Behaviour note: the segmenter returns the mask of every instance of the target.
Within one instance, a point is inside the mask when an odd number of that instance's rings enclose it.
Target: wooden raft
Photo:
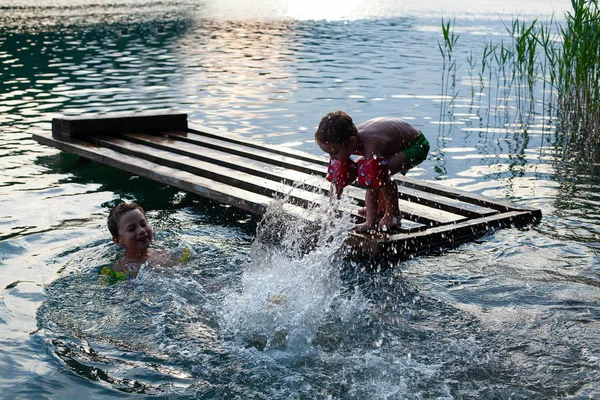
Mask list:
[[[33,138],[40,143],[193,193],[256,214],[264,214],[274,196],[289,196],[289,203],[284,206],[290,214],[311,219],[306,207],[320,202],[323,196],[328,196],[329,184],[324,178],[329,159],[293,150],[286,150],[236,137],[226,132],[200,126],[188,127],[187,114],[135,115],[92,118],[59,118],[52,121],[52,132],[33,132]],[[396,258],[405,258],[458,245],[482,236],[496,229],[508,227],[521,227],[538,222],[541,218],[541,211],[430,183],[425,183],[406,177],[399,176],[394,178],[398,184],[400,208],[403,212],[401,229],[393,234],[351,234],[348,242],[357,254],[374,254]],[[364,205],[364,189],[352,185],[344,191],[359,204],[343,211],[349,212],[359,221],[358,208]]]

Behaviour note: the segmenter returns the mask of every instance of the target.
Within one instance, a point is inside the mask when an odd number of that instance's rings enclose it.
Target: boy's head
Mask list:
[[[358,134],[358,131],[351,118],[348,114],[343,111],[335,111],[327,114],[322,118],[315,134],[315,140],[319,145],[334,144],[339,144],[344,146],[348,146],[350,139]]]
[[[148,248],[152,240],[152,229],[147,220],[143,210],[137,203],[121,203],[111,210],[107,219],[108,228],[112,236],[113,241],[118,245],[123,247],[127,250],[136,251],[142,251]]]
[[[327,114],[322,118],[315,134],[315,141],[323,151],[329,154],[331,158],[345,162],[350,159],[350,154],[355,154],[359,148],[358,131],[351,118],[348,114],[342,111],[335,111]]]

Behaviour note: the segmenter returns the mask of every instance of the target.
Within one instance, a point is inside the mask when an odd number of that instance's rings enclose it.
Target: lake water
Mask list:
[[[119,398],[142,394],[171,398],[234,399],[501,399],[600,398],[600,205],[598,160],[565,149],[543,107],[524,127],[509,112],[489,109],[491,91],[472,96],[466,61],[471,50],[480,55],[486,40],[507,38],[505,24],[518,15],[522,20],[560,18],[570,1],[517,1],[353,0],[325,2],[286,0],[160,1],[0,0],[0,398]],[[267,143],[321,154],[311,138],[322,114],[336,109],[347,110],[357,122],[387,114],[407,119],[424,132],[433,146],[428,159],[408,176],[542,209],[543,221],[529,230],[505,229],[450,251],[394,263],[377,273],[369,262],[339,258],[338,250],[350,221],[336,221],[313,252],[301,258],[295,250],[297,228],[276,211],[263,223],[244,213],[99,164],[80,164],[76,158],[32,141],[31,129],[48,129],[52,116],[159,110],[187,112],[191,121]],[[121,199],[138,201],[147,211],[159,248],[192,248],[193,258],[165,272],[147,270],[133,281],[106,286],[98,268],[120,257],[106,230],[107,210]],[[454,107],[448,108],[442,97],[441,18],[456,18],[458,74]],[[264,239],[274,229],[288,234],[282,246],[274,247]],[[280,304],[272,298],[280,293],[287,299]]]

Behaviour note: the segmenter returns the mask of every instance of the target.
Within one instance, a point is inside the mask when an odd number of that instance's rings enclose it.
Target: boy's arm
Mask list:
[[[326,179],[331,182],[330,191],[330,199],[335,195],[338,200],[340,198],[344,187],[349,185],[356,180],[357,174],[357,166],[353,161],[349,159],[344,162],[338,161],[340,160],[331,159],[329,163]]]

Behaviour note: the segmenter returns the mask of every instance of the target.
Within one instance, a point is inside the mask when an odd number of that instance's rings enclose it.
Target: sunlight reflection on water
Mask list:
[[[0,331],[2,335],[0,387],[10,386],[15,392],[39,389],[57,396],[88,390],[107,396],[129,388],[126,381],[100,382],[94,366],[120,378],[134,377],[151,385],[148,394],[228,394],[232,397],[327,398],[547,398],[598,393],[598,214],[597,175],[569,160],[547,139],[553,123],[539,113],[526,131],[500,110],[486,116],[488,91],[473,101],[466,72],[462,71],[454,113],[443,113],[440,106],[451,97],[440,95],[441,61],[436,42],[440,37],[440,17],[457,16],[461,43],[456,52],[464,67],[470,46],[481,51],[483,38],[507,35],[499,16],[550,16],[548,1],[415,1],[386,0],[315,3],[311,1],[168,1],[0,0],[0,68],[6,79],[0,82],[0,283]],[[326,281],[340,298],[359,298],[361,302],[341,301],[331,313],[330,298],[295,302],[283,316],[283,325],[296,330],[294,316],[308,316],[311,321],[309,358],[259,351],[242,331],[274,328],[247,311],[265,311],[270,284],[293,284],[286,275],[275,281],[255,271],[277,272],[282,262],[290,275],[332,266],[321,260],[256,259],[243,264],[253,239],[248,216],[113,169],[77,163],[74,158],[33,142],[28,133],[33,126],[47,129],[53,115],[158,110],[187,111],[192,121],[254,139],[320,154],[311,136],[321,115],[332,109],[346,109],[359,121],[379,115],[400,115],[422,130],[433,144],[429,159],[410,172],[411,176],[543,209],[542,225],[530,230],[503,230],[451,251],[394,264],[389,270],[371,274],[359,260],[333,266],[341,278]],[[99,283],[96,267],[116,256],[105,226],[106,211],[115,198],[134,199],[147,207],[161,244],[190,241],[202,255],[179,276],[151,274],[132,285],[109,289]],[[314,277],[307,273],[300,282],[309,289]],[[567,1],[555,1],[558,8],[571,4]]]

